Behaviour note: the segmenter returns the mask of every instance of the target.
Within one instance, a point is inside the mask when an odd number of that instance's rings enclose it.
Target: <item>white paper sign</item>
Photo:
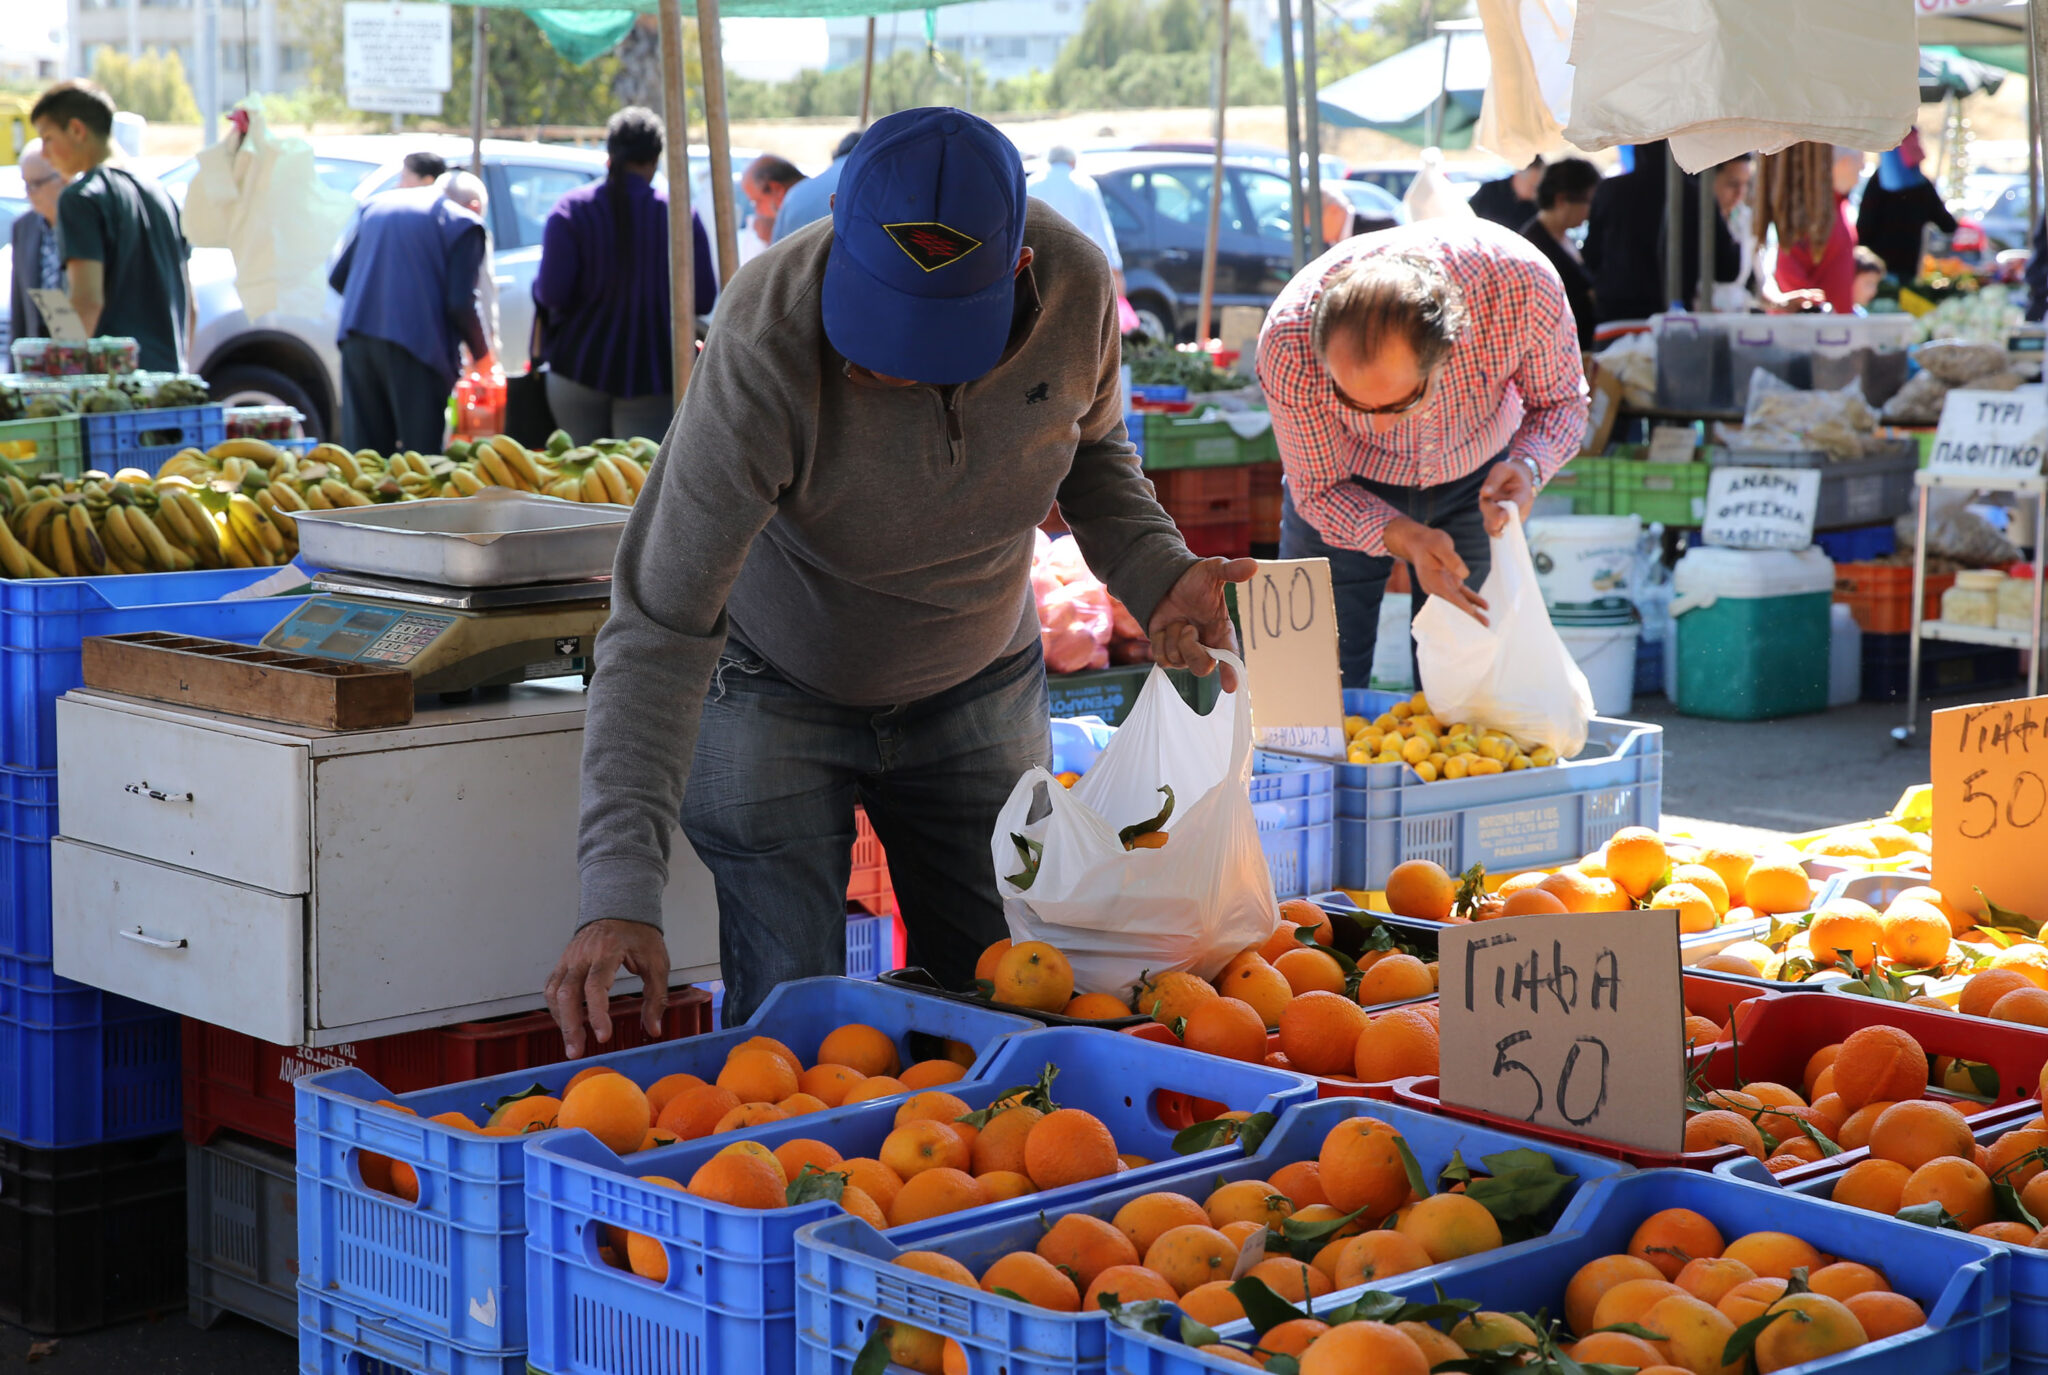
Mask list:
[[[1697,444],[1697,433],[1689,426],[1666,425],[1656,427],[1652,433],[1645,461],[1656,463],[1685,463],[1693,460]]]
[[[418,102],[424,96],[437,96],[452,88],[451,7],[441,3],[394,3],[389,0],[349,0],[344,6],[344,47],[345,83],[353,106],[358,93],[399,96]],[[441,103],[435,98],[431,109],[438,113]]]
[[[1929,471],[1993,479],[2039,473],[2044,447],[2048,445],[2048,397],[2038,385],[2007,392],[1955,390],[1945,400],[1929,465]]]
[[[346,103],[350,108],[367,112],[409,114],[439,117],[444,111],[444,98],[441,93],[423,90],[391,87],[351,88],[346,92]]]
[[[68,342],[82,342],[89,338],[80,318],[65,292],[50,288],[30,288],[28,294],[44,317],[52,339]]]
[[[1290,561],[1260,561],[1251,581],[1233,588],[1246,665],[1253,691],[1254,734],[1257,745],[1333,759],[1345,757],[1337,622],[1329,564],[1325,558]]]
[[[1702,538],[1707,545],[1746,550],[1799,550],[1810,546],[1823,475],[1819,469],[1723,466],[1711,470],[1703,520]]]

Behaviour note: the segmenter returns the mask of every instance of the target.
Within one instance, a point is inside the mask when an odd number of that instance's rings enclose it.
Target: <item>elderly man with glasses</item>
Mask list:
[[[42,313],[28,293],[32,289],[65,290],[66,281],[56,226],[58,200],[69,179],[44,156],[40,138],[25,145],[20,154],[19,165],[31,210],[17,218],[11,228],[12,262],[10,321],[12,338],[44,337],[48,332]]]
[[[1285,476],[1280,552],[1282,558],[1329,558],[1338,612],[1342,676],[1346,687],[1369,686],[1382,599],[1396,559],[1411,565],[1415,609],[1430,595],[1441,596],[1485,624],[1487,604],[1476,592],[1491,564],[1489,538],[1502,530],[1510,502],[1525,520],[1537,491],[1580,447],[1589,406],[1578,340],[1563,285],[1551,264],[1520,235],[1482,219],[1431,221],[1349,239],[1298,273],[1269,311],[1259,342],[1258,371],[1271,412]]]

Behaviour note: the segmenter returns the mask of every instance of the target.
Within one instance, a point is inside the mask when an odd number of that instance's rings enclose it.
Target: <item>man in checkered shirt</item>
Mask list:
[[[1485,624],[1487,603],[1476,594],[1490,566],[1489,536],[1504,528],[1508,502],[1526,519],[1537,490],[1580,448],[1588,406],[1577,333],[1561,281],[1552,266],[1519,234],[1482,219],[1420,223],[1348,239],[1297,274],[1268,312],[1259,343],[1258,372],[1271,412],[1285,476],[1280,557],[1329,559],[1338,611],[1342,675],[1346,687],[1369,686],[1380,607],[1396,559],[1411,565],[1416,610],[1429,595],[1441,596]]]

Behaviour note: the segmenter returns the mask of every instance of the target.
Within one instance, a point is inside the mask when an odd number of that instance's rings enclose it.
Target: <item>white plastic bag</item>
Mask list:
[[[1424,148],[1420,158],[1420,169],[1402,197],[1412,222],[1431,219],[1469,219],[1475,216],[1465,196],[1459,192],[1443,171],[1444,160],[1440,149]]]
[[[1587,680],[1551,625],[1517,511],[1510,506],[1507,525],[1492,541],[1492,566],[1478,594],[1488,605],[1486,626],[1439,597],[1431,597],[1412,621],[1422,685],[1432,712],[1439,720],[1472,722],[1503,732],[1526,745],[1549,745],[1561,759],[1571,759],[1583,748],[1595,707]]]
[[[1070,791],[1042,768],[1024,774],[1000,814],[990,843],[1012,939],[1046,941],[1069,957],[1079,991],[1126,993],[1146,971],[1186,970],[1210,979],[1237,953],[1268,938],[1278,924],[1276,900],[1247,789],[1252,745],[1251,700],[1240,659],[1219,649],[1214,656],[1239,674],[1239,691],[1224,694],[1206,718],[1188,706],[1161,670],[1151,672],[1135,706],[1106,749]],[[1172,788],[1175,802],[1164,848],[1124,850],[1118,831],[1159,815],[1162,783]],[[1027,869],[1015,836],[1036,849],[1038,869],[1026,888],[1011,881]]]
[[[182,224],[187,238],[196,247],[228,247],[235,261],[237,295],[252,321],[273,314],[320,319],[327,310],[327,260],[355,208],[350,196],[321,183],[310,143],[271,132],[258,97],[238,105],[249,113],[248,134],[224,139],[198,154],[198,170],[184,200]]]

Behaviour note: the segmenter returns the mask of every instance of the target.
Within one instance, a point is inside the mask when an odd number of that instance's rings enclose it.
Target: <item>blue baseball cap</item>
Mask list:
[[[888,115],[869,128],[843,165],[833,209],[834,237],[822,288],[823,325],[830,344],[849,361],[877,373],[939,386],[971,381],[994,369],[1006,346],[1014,317],[1016,266],[1023,244],[1027,200],[1022,160],[1011,142],[990,123],[958,109],[929,106]]]

